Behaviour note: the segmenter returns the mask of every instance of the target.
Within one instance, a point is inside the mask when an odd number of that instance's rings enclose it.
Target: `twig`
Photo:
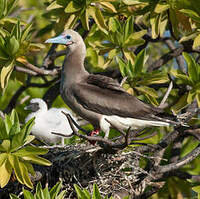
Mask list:
[[[184,48],[182,45],[181,47],[177,48],[173,50],[172,50],[159,58],[159,59],[152,63],[148,68],[148,72],[150,72],[158,69],[165,64],[170,60],[173,59],[173,58],[178,56],[183,52]]]
[[[2,111],[0,111],[0,117],[3,119],[5,119],[5,117]]]
[[[157,134],[159,133],[156,131],[155,132],[151,134],[144,137],[142,137],[132,138],[131,141],[140,141],[148,139],[156,135]]]
[[[54,76],[58,74],[58,70],[56,69],[51,70],[47,70],[40,68],[39,68],[34,65],[30,63],[26,60],[20,60],[20,62],[24,64],[24,66],[33,71],[41,75],[49,75]]]
[[[171,81],[167,90],[159,106],[157,107],[161,108],[165,103],[173,87],[173,82]]]
[[[35,72],[26,68],[21,67],[19,66],[15,66],[15,70],[19,72],[22,72],[33,76],[37,76],[39,74]]]
[[[185,73],[186,73],[186,69],[183,56],[180,55],[176,57],[176,60],[180,70]],[[174,50],[176,48],[174,44],[171,39],[172,38],[166,38],[168,39],[163,39],[163,40],[167,46],[168,46],[170,50]]]
[[[53,79],[54,80],[49,81],[46,83],[42,84],[36,83],[32,83],[28,82],[27,85],[19,87],[18,89],[12,97],[7,106],[4,110],[3,112],[6,113],[10,113],[13,108],[15,108],[16,104],[17,104],[17,100],[19,97],[27,88],[32,87],[37,87],[39,88],[48,87],[58,79],[57,77]]]
[[[127,76],[123,78],[120,84],[120,86],[124,86],[123,85],[126,81],[128,77]]]
[[[87,134],[85,135],[90,135],[90,133],[91,132],[87,131],[79,126],[71,116],[71,115],[68,114],[63,111],[61,111],[67,118],[70,124],[70,128],[71,127],[73,131],[77,131],[76,130],[74,127],[75,124],[76,128],[84,132],[85,133]]]
[[[183,166],[189,163],[197,157],[200,153],[200,143],[195,149],[183,158],[180,160],[174,163],[169,164],[164,166],[158,166],[157,171],[159,173],[164,173],[169,172],[169,171],[178,169]]]

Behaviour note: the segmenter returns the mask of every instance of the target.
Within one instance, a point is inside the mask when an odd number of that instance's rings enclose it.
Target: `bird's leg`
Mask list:
[[[61,146],[64,147],[65,145],[64,141],[64,137],[61,137]]]
[[[92,131],[88,134],[91,136],[98,135],[100,131],[100,129],[96,129]]]

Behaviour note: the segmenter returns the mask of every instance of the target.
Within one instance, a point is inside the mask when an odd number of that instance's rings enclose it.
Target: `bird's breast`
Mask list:
[[[84,119],[90,122],[93,126],[98,127],[99,127],[99,123],[101,116],[100,114],[94,112],[89,110],[84,107],[78,102],[77,101],[72,91],[72,88],[68,86],[64,85],[61,84],[60,90],[61,92],[61,96],[64,101],[69,108]],[[72,84],[71,86],[73,86]]]

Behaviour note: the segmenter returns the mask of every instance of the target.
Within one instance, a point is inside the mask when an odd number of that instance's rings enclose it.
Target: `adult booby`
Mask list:
[[[130,127],[133,129],[141,128],[149,126],[168,126],[171,124],[177,124],[173,121],[164,119],[160,116],[163,111],[162,109],[154,107],[143,102],[128,93],[121,87],[119,83],[111,78],[105,76],[90,74],[85,70],[84,61],[86,54],[86,47],[82,38],[78,33],[70,29],[68,29],[58,36],[47,40],[45,43],[54,43],[66,45],[68,48],[66,57],[63,64],[61,76],[61,83],[60,92],[63,99],[68,106],[75,112],[93,125],[95,129],[100,129],[105,132],[106,137],[108,137],[111,124],[121,130],[125,130]]]
[[[62,112],[62,111],[71,115],[74,120],[77,121],[75,117],[73,117],[71,112],[68,109],[64,108],[52,108],[48,110],[47,105],[45,101],[39,98],[33,98],[35,99],[31,99],[30,104],[24,108],[27,110],[31,110],[32,112],[26,117],[25,122],[26,122],[32,118],[35,117],[35,123],[33,126],[31,131],[33,135],[49,144],[55,144],[61,141],[61,145],[64,146],[64,138],[54,134],[51,133],[53,132],[60,133],[65,135],[69,135],[69,137],[72,133],[72,130],[66,117]]]

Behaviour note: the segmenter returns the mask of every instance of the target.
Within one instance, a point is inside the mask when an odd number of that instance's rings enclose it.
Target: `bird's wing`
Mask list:
[[[53,108],[52,108],[48,110],[46,114],[43,118],[44,122],[50,126],[48,127],[55,128],[60,125],[61,125],[62,121],[64,116],[59,109]]]
[[[117,91],[125,92],[125,91],[116,80],[113,79],[102,75],[96,75],[90,74],[87,79],[87,83],[91,85],[94,85],[101,88],[105,88],[110,90]]]
[[[156,108],[146,104],[142,102],[135,97],[129,94],[122,89],[115,81],[110,78],[104,77],[99,75],[95,78],[90,76],[87,81],[82,82],[74,84],[71,89],[72,89],[72,93],[77,103],[81,104],[84,108],[101,114],[108,115],[117,115],[123,117],[144,118],[148,115],[154,114],[161,112],[161,109]]]

